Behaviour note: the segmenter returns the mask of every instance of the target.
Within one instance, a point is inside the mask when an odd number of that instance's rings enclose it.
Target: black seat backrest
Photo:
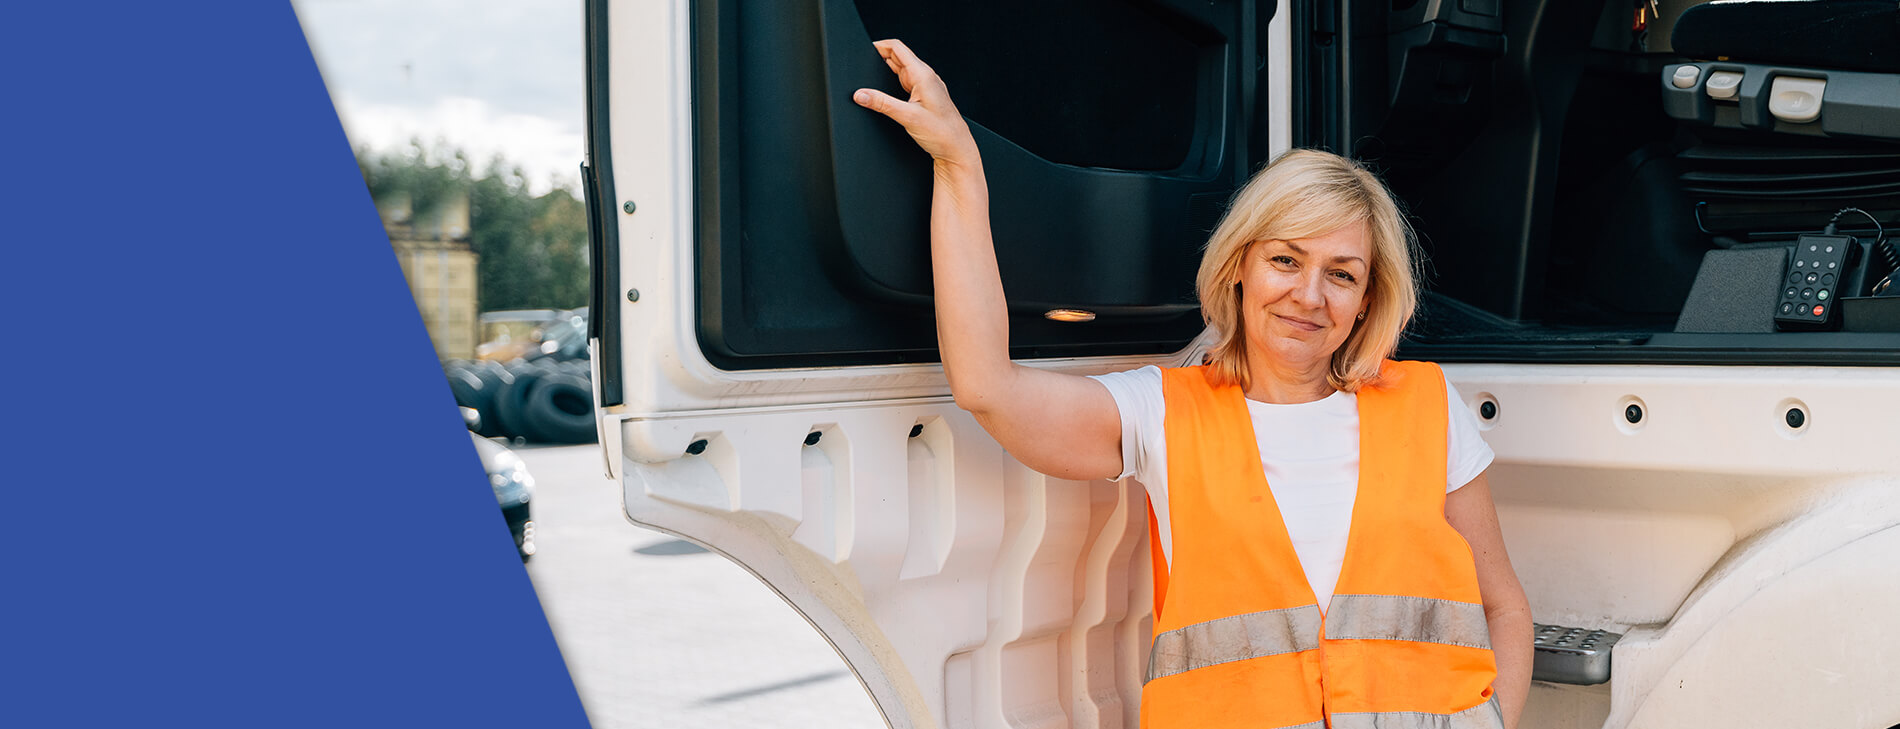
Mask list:
[[[1677,20],[1670,39],[1676,52],[1689,58],[1891,73],[1900,73],[1900,2],[1889,0],[1815,0],[1807,2],[1740,0],[1721,0],[1688,8]]]

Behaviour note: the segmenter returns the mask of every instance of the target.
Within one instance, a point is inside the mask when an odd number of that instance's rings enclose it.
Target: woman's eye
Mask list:
[[[1292,266],[1294,263],[1293,259],[1287,256],[1282,255],[1280,256],[1275,256],[1269,260],[1273,263],[1284,266]]]
[[[1342,271],[1336,271],[1334,274],[1336,278],[1345,282],[1356,282],[1356,278],[1348,272]]]

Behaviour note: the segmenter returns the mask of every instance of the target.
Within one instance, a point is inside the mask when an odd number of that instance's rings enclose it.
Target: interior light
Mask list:
[[[1045,313],[1045,318],[1055,321],[1064,322],[1086,322],[1094,320],[1096,316],[1094,312],[1078,309],[1059,308],[1050,310]]]

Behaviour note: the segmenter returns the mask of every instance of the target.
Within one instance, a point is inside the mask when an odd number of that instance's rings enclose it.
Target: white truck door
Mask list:
[[[980,141],[993,185],[994,225],[1011,310],[1014,356],[1038,366],[1088,374],[1187,361],[1203,328],[1190,291],[1198,249],[1233,189],[1289,137],[1260,110],[1283,107],[1287,83],[1257,74],[1272,29],[1251,3],[1116,3],[1025,9],[1007,3],[795,2],[591,2],[588,9],[589,157],[586,173],[596,267],[591,331],[602,447],[631,521],[706,545],[753,571],[831,640],[893,726],[1134,726],[1151,616],[1146,500],[1139,484],[1060,482],[1019,465],[952,403],[936,354],[926,258],[929,162],[897,127],[849,102],[856,87],[898,88],[870,45],[873,38],[902,37],[946,76]],[[1092,322],[1059,321],[1058,309],[1084,312]]]

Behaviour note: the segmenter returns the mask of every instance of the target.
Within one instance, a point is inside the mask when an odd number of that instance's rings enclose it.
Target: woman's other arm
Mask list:
[[[1533,661],[1533,638],[1532,619],[1527,599],[1511,565],[1504,543],[1485,473],[1481,474],[1446,497],[1446,519],[1469,544],[1473,553],[1493,651],[1496,658],[1498,674],[1493,686],[1508,729],[1516,729],[1528,696]]]
[[[898,122],[933,159],[934,181],[930,230],[938,337],[947,377],[958,405],[974,414],[980,424],[1017,459],[1041,473],[1068,479],[1112,478],[1122,472],[1120,414],[1107,388],[1094,380],[1024,367],[1009,361],[1007,310],[990,229],[986,179],[975,142],[940,78],[899,41],[887,40],[874,44],[911,98],[902,101],[872,89],[859,89],[853,100]]]

